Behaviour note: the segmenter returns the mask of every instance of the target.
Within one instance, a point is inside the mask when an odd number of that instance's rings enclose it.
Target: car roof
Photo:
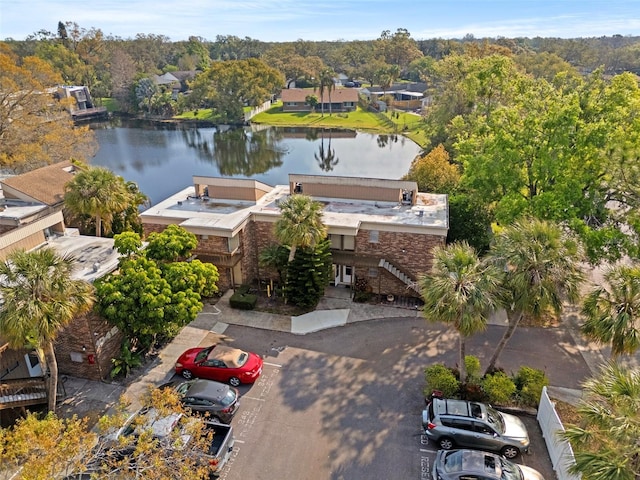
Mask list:
[[[239,349],[238,349],[223,345],[215,345],[211,350],[208,355],[207,359],[213,359],[220,360],[229,367],[237,368],[241,366],[238,364],[238,360],[241,354],[246,353]]]
[[[433,402],[434,404],[434,413],[437,415],[441,415],[445,414],[452,415],[477,418],[480,419],[486,418],[486,405],[476,402],[471,402],[463,400],[435,398]]]
[[[228,385],[219,382],[203,379],[197,379],[192,381],[187,394],[191,396],[216,400],[224,398],[227,394],[230,388]]]
[[[154,437],[159,438],[167,437],[181,418],[182,414],[178,413],[171,413],[165,416],[161,416],[157,410],[153,408],[143,408],[132,415],[121,429],[119,434],[123,434],[133,425],[134,431],[139,432],[150,428]],[[142,420],[137,420],[139,418]]]
[[[448,459],[446,471],[451,473],[456,472],[471,474],[480,474],[492,476],[496,478],[500,478],[502,473],[501,461],[498,455],[487,452],[475,450],[452,450],[445,453],[442,460]]]

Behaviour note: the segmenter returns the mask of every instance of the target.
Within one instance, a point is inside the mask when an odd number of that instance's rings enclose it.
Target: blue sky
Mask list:
[[[232,35],[265,41],[326,40],[368,40],[378,38],[383,30],[394,32],[399,28],[406,28],[414,39],[447,38],[460,38],[469,33],[477,37],[594,37],[615,35],[640,35],[640,0],[402,0],[135,0],[0,0],[0,39],[23,39],[28,35],[43,29],[56,32],[58,21],[71,21],[86,29],[97,28],[107,35],[133,39],[137,33],[166,35],[173,41],[184,40],[193,35],[214,41],[217,35]]]

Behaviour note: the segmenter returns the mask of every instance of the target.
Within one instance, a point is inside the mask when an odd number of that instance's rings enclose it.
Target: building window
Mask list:
[[[379,231],[370,231],[369,234],[369,242],[372,243],[379,243]]]
[[[378,275],[378,269],[376,268],[369,268],[368,271],[368,276],[371,278],[376,278]]]
[[[236,235],[236,236],[228,238],[228,245],[229,253],[233,253],[238,249],[239,245],[239,236]]]
[[[344,235],[346,236],[343,236],[343,248],[344,250],[353,251],[355,250],[355,236],[348,235]]]
[[[330,234],[329,237],[331,244],[331,249],[336,250],[355,251],[355,237],[348,235],[342,235]]]

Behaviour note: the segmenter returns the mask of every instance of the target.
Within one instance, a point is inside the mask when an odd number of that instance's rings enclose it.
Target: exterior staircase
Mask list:
[[[411,289],[417,293],[420,293],[420,289],[418,283],[411,278],[405,273],[401,271],[396,267],[388,261],[384,259],[380,259],[378,267],[385,269],[402,282],[407,286],[407,288]]]

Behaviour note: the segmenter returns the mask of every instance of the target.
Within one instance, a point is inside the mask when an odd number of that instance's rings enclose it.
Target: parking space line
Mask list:
[[[262,364],[275,367],[280,368],[283,366],[279,364],[277,364],[267,362],[265,362]]]
[[[260,401],[264,402],[266,400],[262,398],[258,398],[249,396],[243,396],[242,399],[248,399],[253,400]]]

